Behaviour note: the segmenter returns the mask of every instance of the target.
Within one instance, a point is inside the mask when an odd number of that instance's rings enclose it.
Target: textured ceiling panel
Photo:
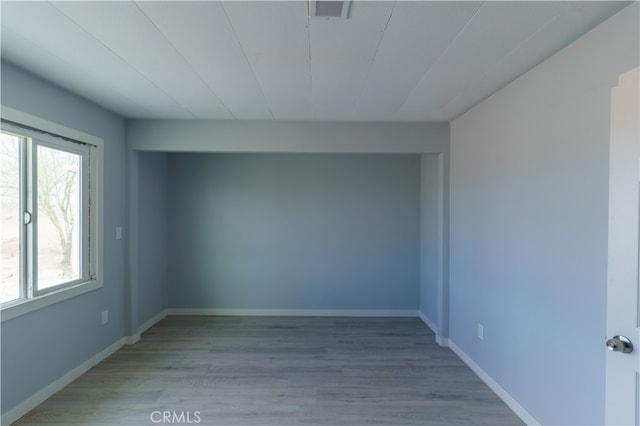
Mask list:
[[[630,2],[565,2],[351,1],[349,18],[309,18],[307,1],[120,1],[22,2],[1,0],[2,58],[128,118],[183,118],[271,120],[450,121],[626,6]]]
[[[168,40],[182,55],[195,71],[215,92],[220,100],[237,119],[266,120],[272,117],[261,89],[223,8],[222,3],[192,2],[139,2],[138,6],[157,27]]]
[[[311,115],[311,82],[309,56],[308,15],[306,2],[290,1],[292,2],[225,2],[224,8],[240,43],[244,53],[248,60],[275,119],[308,119]]]
[[[452,100],[461,93],[474,86],[494,66],[542,28],[557,15],[560,8],[559,3],[549,2],[534,3],[522,2],[513,3],[485,2],[437,61],[424,75],[400,110],[419,117],[421,111],[427,110],[437,114]],[[509,25],[496,25],[497,22],[509,22]]]
[[[405,2],[396,4],[375,57],[375,63],[368,77],[354,113],[354,118],[361,119],[373,118],[379,120],[398,118],[398,112],[411,92],[424,76],[443,54],[480,7],[481,2],[456,2],[452,3],[436,2]]]
[[[152,84],[135,69],[128,65],[47,2],[26,2],[24,3],[1,3],[2,10],[2,56],[51,81],[126,116],[143,117],[159,114],[184,118],[192,116],[179,110],[174,101]]]
[[[176,101],[180,107],[192,113],[195,119],[211,114],[224,118],[233,118],[229,112],[219,100],[214,92],[193,69],[180,53],[160,32],[134,2],[60,2],[53,5],[84,30],[89,33],[108,49],[132,67],[137,70],[163,92]]]
[[[311,21],[310,32],[313,117],[332,120],[351,117],[359,96],[363,89],[374,63],[378,48],[393,10],[394,3],[381,1],[373,4],[352,3],[348,20],[340,19],[316,19]],[[352,37],[355,32],[359,37]]]

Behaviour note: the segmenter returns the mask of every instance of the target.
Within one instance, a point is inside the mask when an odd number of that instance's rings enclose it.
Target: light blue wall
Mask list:
[[[442,284],[442,240],[441,236],[442,224],[442,172],[440,162],[440,156],[436,154],[421,155],[421,176],[420,189],[421,193],[420,200],[421,204],[420,213],[420,241],[421,245],[420,254],[420,301],[419,308],[423,315],[437,328],[440,323],[439,317],[438,294]]]
[[[138,193],[138,222],[139,242],[138,269],[139,273],[138,278],[138,325],[142,325],[168,308],[168,283],[167,214],[167,199],[168,171],[167,154],[161,153],[147,153],[143,152],[138,154],[138,182],[140,189]]]
[[[420,297],[419,310],[422,317],[437,335],[436,339],[449,337],[449,203],[449,166],[448,159],[449,149],[439,154],[421,154],[420,193]]]
[[[170,306],[178,308],[344,309],[418,309],[419,200],[419,181],[420,165],[419,156],[255,154],[171,154],[169,158],[169,224]]]
[[[634,4],[451,123],[451,340],[544,424],[604,424],[605,354],[606,311],[610,90],[616,83],[619,74],[638,65],[638,3]],[[484,324],[484,341],[477,337],[477,323]]]
[[[125,220],[125,123],[121,118],[50,84],[11,65],[3,62],[1,66],[1,103],[6,106],[104,139],[104,207],[105,229],[104,252],[104,286],[100,289],[1,323],[2,356],[1,361],[1,406],[4,413],[122,337],[124,328],[125,258],[124,239],[116,240],[114,236],[115,227],[123,225]],[[110,322],[101,326],[101,312],[106,309],[110,311]]]
[[[449,123],[386,123],[364,122],[234,121],[176,120],[130,120],[127,127],[127,140],[132,149],[142,151],[178,152],[283,153],[354,153],[415,154],[448,152],[449,143]]]

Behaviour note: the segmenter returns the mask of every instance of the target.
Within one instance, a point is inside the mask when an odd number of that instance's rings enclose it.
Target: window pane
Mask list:
[[[37,289],[41,290],[79,279],[81,275],[80,266],[80,172],[81,156],[79,155],[39,145],[37,149],[37,210],[38,214],[37,223]]]
[[[1,272],[0,295],[0,304],[20,298],[20,247],[19,240],[20,236],[19,191],[19,162],[20,138],[15,136],[2,133],[1,137],[2,141],[0,165],[0,244],[0,266]]]

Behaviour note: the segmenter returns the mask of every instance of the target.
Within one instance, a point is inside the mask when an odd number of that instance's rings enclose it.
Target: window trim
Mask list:
[[[103,210],[104,176],[104,140],[98,137],[32,115],[3,105],[0,112],[1,118],[33,130],[51,134],[95,146],[96,155],[91,160],[91,167],[95,167],[95,172],[93,176],[96,180],[94,197],[91,202],[96,206],[92,211],[96,225],[96,234],[90,244],[90,250],[95,250],[95,265],[92,270],[95,278],[44,293],[28,299],[19,299],[2,305],[0,309],[0,323],[86,293],[103,287],[104,245],[104,217]]]
[[[89,218],[91,212],[88,209],[88,204],[92,194],[88,192],[89,188],[90,175],[92,172],[91,153],[96,146],[77,141],[59,141],[57,137],[46,135],[41,135],[37,132],[26,129],[22,134],[31,140],[30,149],[32,150],[31,161],[31,175],[26,179],[31,181],[30,187],[33,192],[26,197],[31,205],[27,210],[33,213],[37,222],[40,214],[35,207],[38,203],[38,180],[37,173],[38,157],[37,152],[40,147],[58,150],[80,156],[81,160],[82,179],[80,179],[82,212],[80,216],[80,225],[82,229],[82,235],[87,235],[90,239],[91,231],[89,223],[85,218]],[[26,273],[36,274],[31,277],[27,276],[27,280],[29,289],[28,294],[31,298],[40,296],[66,288],[92,281],[93,272],[92,268],[96,260],[91,258],[91,240],[82,239],[80,253],[81,276],[79,278],[41,289],[38,284],[38,256],[31,248],[26,249],[31,251],[31,262]],[[38,241],[38,226],[31,228],[31,237],[28,242]],[[20,131],[19,126],[8,125],[9,130]]]

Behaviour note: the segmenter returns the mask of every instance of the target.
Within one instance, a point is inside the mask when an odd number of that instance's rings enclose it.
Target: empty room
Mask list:
[[[241,425],[640,425],[639,169],[640,159],[640,3],[633,1],[162,1],[0,1],[0,48],[1,159],[0,408],[2,425],[143,425],[166,424]]]

